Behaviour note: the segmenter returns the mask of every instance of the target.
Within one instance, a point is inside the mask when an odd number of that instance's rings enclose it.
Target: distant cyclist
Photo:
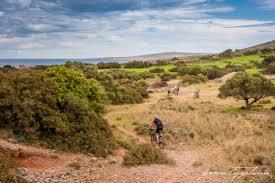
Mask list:
[[[152,123],[151,127],[155,127],[156,129],[156,135],[157,143],[159,143],[159,136],[163,130],[163,123],[162,122],[156,114],[154,117],[154,119]]]

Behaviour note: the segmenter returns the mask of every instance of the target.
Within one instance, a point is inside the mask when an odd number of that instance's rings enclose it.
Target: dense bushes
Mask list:
[[[154,69],[150,69],[149,72],[154,73],[162,73],[166,71],[162,68],[152,68]]]
[[[265,72],[271,74],[275,74],[275,56],[268,56],[267,58],[266,56],[262,62],[262,67],[266,69]]]
[[[101,114],[103,111],[103,93],[98,83],[94,80],[87,80],[84,75],[73,70],[61,66],[52,68],[46,73],[39,71],[27,73],[23,73],[1,74],[0,81],[0,128],[11,129],[15,136],[27,142],[36,143],[60,150],[76,152],[88,152],[93,153],[99,156],[104,156],[111,152],[114,147],[114,143],[112,137],[112,133],[108,123],[101,118]]]
[[[183,66],[178,69],[177,71],[180,76],[183,76],[183,80],[190,81],[193,83],[192,81],[198,80],[198,82],[202,82],[207,81],[208,78],[210,80],[224,76],[227,72],[226,69],[222,69],[218,67],[214,66],[209,67],[205,69],[199,66],[194,65],[196,66],[186,65],[188,66]],[[206,76],[207,78],[206,80],[201,76]],[[186,76],[187,75],[189,76]]]
[[[113,104],[121,104],[142,103],[143,99],[148,97],[147,86],[146,82],[142,80],[152,76],[152,73],[135,73],[122,70],[112,69],[105,71],[100,71],[95,67],[91,65],[86,65],[78,63],[74,63],[68,64],[67,62],[66,66],[73,69],[81,72],[85,75],[88,80],[92,78],[99,82],[103,86],[105,93],[105,102]]]
[[[168,164],[174,162],[168,158],[163,152],[158,149],[155,148],[148,144],[142,144],[144,145],[140,145],[133,149],[129,151],[126,155],[123,160],[123,164],[129,166],[141,165],[152,164]]]
[[[101,62],[97,64],[97,68],[100,69],[106,69],[115,68],[119,68],[122,66],[117,62],[109,62],[107,63]]]
[[[150,62],[138,61],[134,61],[126,63],[124,65],[125,68],[144,68],[154,65]]]

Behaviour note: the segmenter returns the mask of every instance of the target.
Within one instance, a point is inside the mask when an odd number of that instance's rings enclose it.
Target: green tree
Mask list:
[[[68,98],[74,98],[79,101],[84,105],[88,107],[91,111],[95,112],[95,114],[100,114],[103,112],[104,108],[103,102],[104,100],[104,93],[102,88],[100,84],[94,79],[86,79],[84,74],[76,71],[73,69],[67,68],[63,66],[56,66],[56,67],[49,68],[47,73],[49,77],[53,78],[57,85],[58,90],[57,94],[60,102],[64,102]]]
[[[252,105],[261,99],[265,97],[272,96],[274,96],[275,92],[275,88],[274,85],[271,80],[270,80],[259,74],[252,74],[245,72],[240,72],[233,76],[231,79],[227,80],[225,84],[219,88],[220,93],[219,96],[222,97],[229,97],[231,96],[237,99],[245,100],[246,108],[247,109],[251,108]]]

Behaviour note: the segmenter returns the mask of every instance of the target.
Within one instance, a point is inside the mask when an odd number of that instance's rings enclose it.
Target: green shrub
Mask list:
[[[219,78],[225,75],[226,73],[223,69],[216,67],[211,67],[207,69],[206,70],[206,75],[209,80],[212,80],[216,78]]]
[[[103,93],[96,80],[88,80],[81,74],[73,70],[60,67],[55,67],[50,70],[48,75],[43,72],[39,71],[24,73],[2,74],[0,78],[0,128],[11,130],[15,136],[27,142],[40,144],[52,148],[65,151],[92,153],[98,156],[105,156],[113,150],[114,146],[113,136],[110,127],[106,121],[102,119],[103,105]]]
[[[117,62],[109,62],[105,63],[103,62],[99,62],[101,63],[97,63],[97,68],[100,69],[106,69],[115,68],[119,68],[122,66]]]
[[[103,86],[105,94],[105,103],[118,104],[141,103],[143,100],[143,98],[148,98],[147,85],[143,79],[152,77],[152,74],[148,72],[140,73],[129,72],[122,70],[112,69],[105,71],[100,71],[92,65],[81,64],[77,63],[64,64],[68,67],[72,69],[77,70],[81,72],[85,75],[87,79],[94,79],[100,83]]]
[[[180,81],[184,84],[194,84],[206,82],[208,81],[207,77],[203,75],[200,74],[196,76],[192,75],[186,75],[182,77],[182,81]]]
[[[127,166],[143,165],[154,164],[168,164],[174,162],[168,158],[163,152],[158,149],[155,148],[148,144],[142,144],[131,150],[125,155],[123,160],[123,164]]]
[[[138,61],[134,61],[126,63],[124,65],[125,68],[144,68],[154,65],[150,62]]]
[[[150,69],[149,72],[154,73],[162,73],[166,71],[162,68],[152,68],[154,69]]]
[[[188,75],[195,75],[195,76],[200,74],[205,75],[206,73],[203,69],[202,67],[198,66],[194,65],[196,66],[192,66],[188,65],[189,66],[184,66],[179,68],[177,72],[179,73],[177,74],[181,76]]]
[[[80,170],[81,166],[80,163],[76,162],[71,162],[69,165],[69,167],[76,169],[76,170]]]
[[[130,150],[136,147],[137,145],[137,144],[134,140],[130,139],[120,139],[119,141],[118,139],[118,144],[122,147],[128,150]]]

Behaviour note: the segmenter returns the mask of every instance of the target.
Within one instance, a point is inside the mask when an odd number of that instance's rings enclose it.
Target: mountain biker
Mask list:
[[[154,117],[154,119],[152,123],[151,127],[156,127],[156,135],[157,143],[159,143],[159,136],[160,134],[163,130],[163,123],[162,122],[156,114]]]

